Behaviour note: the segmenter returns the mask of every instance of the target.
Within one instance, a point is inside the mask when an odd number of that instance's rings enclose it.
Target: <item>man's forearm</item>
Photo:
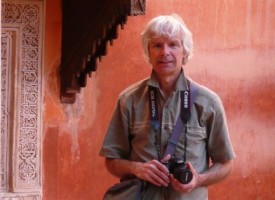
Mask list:
[[[207,170],[201,174],[199,174],[199,186],[206,186],[211,185],[217,183],[221,181],[229,175],[232,169],[233,162],[234,161],[230,160],[222,163],[215,163]]]
[[[125,176],[130,174],[134,174],[135,163],[127,160],[119,159],[112,159],[106,158],[105,163],[106,166],[109,172],[113,175],[117,177],[121,178]]]
[[[151,182],[151,183],[156,185],[159,186],[168,186],[168,185],[170,181],[169,176],[169,172],[167,168],[157,160],[152,160],[145,163],[140,162],[136,162],[120,159],[108,159],[107,157],[106,162],[106,166],[109,172],[115,176],[122,178],[126,176],[127,175],[133,175],[140,179]]]

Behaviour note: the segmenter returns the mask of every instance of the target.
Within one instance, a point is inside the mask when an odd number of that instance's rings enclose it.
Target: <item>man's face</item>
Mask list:
[[[179,34],[173,37],[166,37],[162,36],[156,37],[152,37],[150,41],[148,46],[149,54],[149,60],[153,67],[153,69],[157,74],[162,76],[169,75],[177,74],[181,69],[183,59],[186,55],[186,54],[182,45],[181,38]]]

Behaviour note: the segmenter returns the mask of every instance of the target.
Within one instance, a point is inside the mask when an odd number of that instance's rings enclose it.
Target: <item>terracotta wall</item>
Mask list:
[[[60,105],[59,95],[60,83],[58,71],[60,63],[61,27],[60,0],[47,0],[46,5],[44,67],[44,97],[43,173],[43,198],[50,200],[76,200],[101,199],[105,189],[117,180],[105,171],[103,159],[97,155],[101,144],[118,95],[126,86],[149,75],[150,68],[143,59],[140,41],[140,34],[149,18],[159,14],[168,14],[175,12],[181,15],[193,33],[194,37],[195,50],[193,58],[185,67],[186,73],[194,79],[217,92],[222,98],[227,114],[231,136],[237,155],[233,172],[227,180],[217,185],[210,187],[210,199],[240,199],[244,200],[259,199],[274,199],[275,179],[275,130],[274,126],[275,118],[274,102],[275,98],[275,38],[275,0],[224,0],[147,0],[147,10],[145,16],[129,17],[125,30],[119,31],[119,38],[114,41],[114,45],[108,48],[108,54],[99,65],[98,69],[88,81],[88,86],[79,93],[76,103],[72,105]]]

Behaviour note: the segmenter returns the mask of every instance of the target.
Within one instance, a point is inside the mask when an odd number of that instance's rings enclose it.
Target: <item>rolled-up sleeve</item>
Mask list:
[[[208,126],[208,131],[207,129],[208,135],[208,143],[207,145],[208,149],[208,153],[213,163],[214,162],[220,162],[230,160],[234,158],[235,154],[230,140],[228,128],[224,108],[221,101],[219,97],[217,97],[211,102],[213,103],[213,107],[211,106],[213,110],[211,111],[207,120]]]
[[[129,127],[127,117],[127,112],[123,104],[121,99],[119,99],[116,106],[112,117],[103,143],[101,149],[99,153],[99,155],[107,158],[118,158],[127,159],[129,156],[130,149],[129,138]]]

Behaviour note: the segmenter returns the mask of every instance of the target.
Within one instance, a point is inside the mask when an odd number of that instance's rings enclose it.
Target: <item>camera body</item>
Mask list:
[[[172,175],[183,184],[187,184],[192,180],[193,176],[192,172],[188,169],[185,162],[181,160],[178,160],[173,158],[168,161],[169,162],[163,163],[167,168]]]

